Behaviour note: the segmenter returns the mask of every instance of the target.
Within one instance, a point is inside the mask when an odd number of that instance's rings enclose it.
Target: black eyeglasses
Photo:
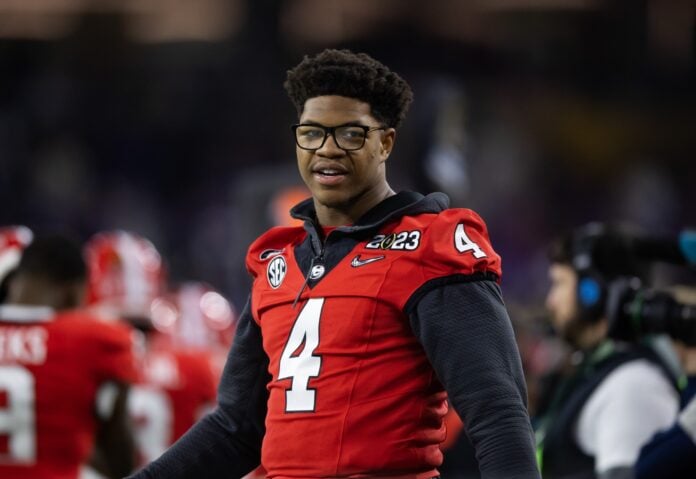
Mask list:
[[[369,132],[377,130],[384,130],[386,127],[372,127],[360,125],[342,125],[333,127],[329,127],[313,124],[296,124],[291,127],[295,134],[296,144],[301,148],[307,150],[319,150],[324,144],[329,134],[331,134],[337,146],[346,151],[352,151],[361,149],[364,145]]]

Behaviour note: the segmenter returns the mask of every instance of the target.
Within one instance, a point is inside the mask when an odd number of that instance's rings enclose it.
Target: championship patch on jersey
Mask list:
[[[282,283],[284,279],[287,272],[287,264],[285,258],[282,256],[276,256],[268,263],[267,270],[267,278],[270,285],[273,289],[277,289]]]
[[[421,238],[421,232],[418,230],[414,230],[410,231],[395,232],[390,234],[376,234],[373,238],[365,247],[368,249],[383,250],[399,250],[414,251],[419,247]]]

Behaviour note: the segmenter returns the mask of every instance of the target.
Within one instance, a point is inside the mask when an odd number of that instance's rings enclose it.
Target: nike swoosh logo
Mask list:
[[[381,260],[385,258],[385,256],[383,255],[367,258],[362,260],[360,259],[360,255],[356,255],[358,256],[354,257],[351,263],[351,266],[355,268]]]

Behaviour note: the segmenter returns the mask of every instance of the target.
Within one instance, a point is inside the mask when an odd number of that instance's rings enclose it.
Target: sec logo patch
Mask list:
[[[267,278],[270,285],[273,289],[277,289],[282,283],[287,271],[287,265],[284,256],[277,256],[268,263],[267,269]]]

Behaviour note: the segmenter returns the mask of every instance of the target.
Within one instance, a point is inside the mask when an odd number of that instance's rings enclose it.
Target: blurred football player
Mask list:
[[[128,321],[142,333],[143,358],[139,383],[132,388],[128,403],[128,408],[134,427],[139,464],[143,464],[160,455],[204,413],[214,406],[217,381],[211,356],[208,352],[183,348],[176,343],[181,341],[182,334],[188,336],[191,341],[206,341],[208,337],[200,338],[201,333],[180,318],[189,318],[188,314],[181,314],[181,304],[163,298],[165,274],[160,254],[150,241],[131,232],[117,231],[100,233],[88,241],[85,252],[89,268],[89,286],[88,301],[93,309],[105,314]],[[209,310],[220,306],[214,302],[205,305]],[[181,334],[171,335],[178,327],[182,327]]]
[[[160,254],[150,241],[134,233],[125,231],[99,232],[86,242],[84,253],[88,268],[88,280],[87,303],[91,309],[114,319],[123,319],[132,323],[141,330],[147,331],[152,328],[150,314],[152,303],[164,290],[166,274]]]
[[[85,292],[86,268],[78,245],[63,237],[53,236],[36,239],[27,247],[8,285],[6,304],[0,306],[0,477],[7,479],[77,479],[80,465],[90,460],[93,467],[108,477],[120,477],[132,470],[134,454],[131,433],[128,427],[126,404],[128,384],[136,379],[131,329],[123,324],[100,321],[93,316],[75,309],[82,304]]]
[[[176,349],[205,351],[210,357],[215,376],[219,378],[233,340],[237,317],[236,311],[230,301],[208,284],[201,282],[185,282],[164,296],[156,299],[151,308],[153,325],[156,330],[164,334]]]

